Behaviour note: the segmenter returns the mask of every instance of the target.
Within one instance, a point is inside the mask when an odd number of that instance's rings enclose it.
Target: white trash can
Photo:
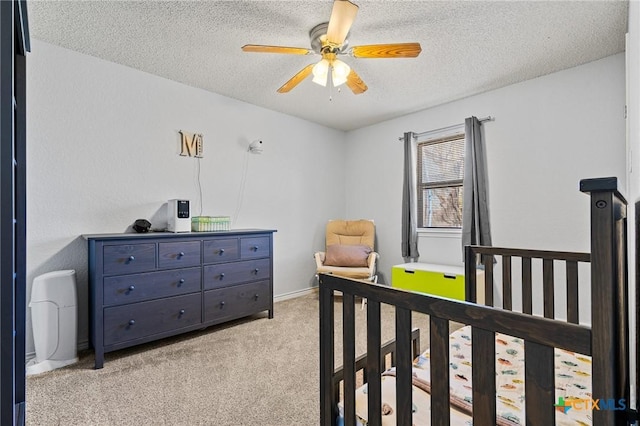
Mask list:
[[[27,375],[42,373],[77,362],[77,311],[76,274],[75,270],[63,270],[47,273],[36,277],[33,282],[30,303],[33,333],[36,354],[35,359],[30,360],[27,364]]]

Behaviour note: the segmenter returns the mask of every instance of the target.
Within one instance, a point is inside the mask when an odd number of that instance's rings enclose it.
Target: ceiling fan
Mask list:
[[[249,44],[242,47],[244,52],[274,53],[304,55],[319,54],[323,57],[319,62],[306,66],[278,89],[278,93],[285,93],[291,90],[312,73],[314,83],[326,86],[330,75],[334,88],[345,83],[355,95],[365,92],[368,88],[356,72],[345,63],[336,58],[340,55],[348,55],[358,58],[404,58],[417,57],[421,51],[420,43],[406,43],[363,45],[349,48],[347,39],[358,10],[358,6],[348,0],[334,0],[333,8],[329,22],[317,25],[310,31],[311,49],[295,47],[274,46]]]

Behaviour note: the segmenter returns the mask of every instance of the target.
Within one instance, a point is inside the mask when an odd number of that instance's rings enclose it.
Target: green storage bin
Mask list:
[[[444,297],[464,301],[465,299],[465,291],[464,268],[455,266],[419,263],[408,263],[392,266],[392,287]]]

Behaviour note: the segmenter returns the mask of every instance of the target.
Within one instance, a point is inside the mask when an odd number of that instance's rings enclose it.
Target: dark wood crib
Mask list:
[[[344,425],[356,425],[355,403],[356,373],[362,369],[368,388],[368,426],[381,425],[381,374],[385,367],[384,355],[393,351],[393,362],[396,367],[396,412],[398,425],[412,425],[412,363],[417,351],[417,331],[412,329],[412,311],[429,315],[429,340],[431,371],[431,425],[450,425],[449,351],[449,321],[469,325],[472,331],[472,364],[484,366],[472,370],[473,396],[472,422],[477,425],[496,425],[495,332],[522,338],[525,350],[525,409],[527,425],[555,425],[554,349],[558,348],[590,356],[592,360],[592,399],[625,401],[627,407],[632,406],[630,398],[628,294],[626,229],[626,201],[618,192],[616,178],[581,180],[580,191],[590,194],[591,222],[591,253],[578,253],[471,246],[466,248],[465,270],[467,303],[329,275],[320,275],[320,398],[321,426],[335,425],[340,381],[343,393]],[[579,324],[579,272],[581,262],[590,264],[591,327]],[[355,351],[355,297],[367,298],[367,353],[357,359]],[[593,410],[593,425],[625,425],[635,420],[635,410]],[[334,347],[335,328],[334,295],[338,291],[342,296],[343,367],[336,370]],[[381,345],[381,303],[395,306],[395,342]],[[476,304],[476,259],[480,259],[484,269],[486,306]],[[554,294],[558,285],[566,295],[566,308],[557,309]],[[543,316],[533,314],[534,296],[542,289]],[[502,307],[494,307],[494,285],[502,281]],[[512,275],[512,263],[518,257],[522,276],[516,281]],[[513,292],[513,281],[521,282],[521,291]],[[566,311],[566,319],[557,318],[559,310]],[[563,274],[553,273],[558,266],[565,269]],[[534,277],[541,277],[541,286],[533,283]],[[556,275],[564,275],[564,282],[556,282]],[[513,311],[513,305],[521,305],[521,312]],[[541,266],[542,271],[532,270],[532,265]],[[516,302],[514,293],[521,293],[521,299]]]

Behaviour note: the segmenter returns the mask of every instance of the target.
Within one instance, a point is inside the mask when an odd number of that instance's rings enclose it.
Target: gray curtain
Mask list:
[[[416,199],[417,195],[416,187],[417,171],[417,146],[415,142],[415,138],[413,132],[408,132],[404,134],[404,168],[403,187],[402,210],[402,255],[406,262],[415,261],[419,258],[418,246],[417,223],[417,203]]]
[[[487,179],[486,160],[483,136],[481,129],[481,124],[475,116],[465,119],[465,157],[463,187],[464,196],[463,201],[462,241],[463,255],[465,245],[476,245],[491,246],[491,238],[487,196]]]

